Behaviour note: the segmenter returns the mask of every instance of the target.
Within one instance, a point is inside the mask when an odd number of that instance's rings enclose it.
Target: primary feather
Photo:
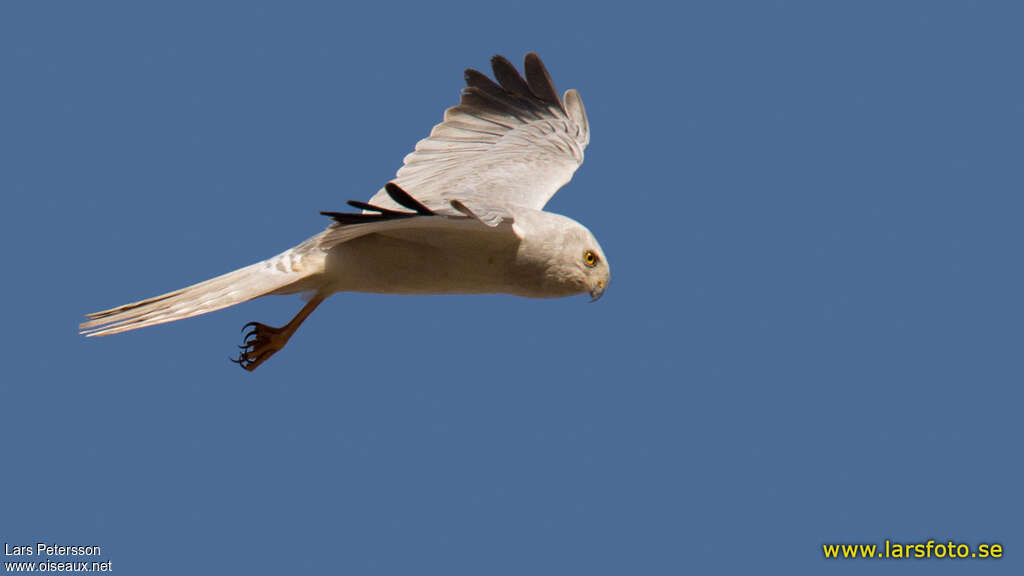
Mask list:
[[[465,71],[466,85],[458,105],[445,111],[443,121],[434,127],[428,137],[418,142],[397,173],[394,183],[414,193],[420,202],[439,213],[452,213],[451,200],[458,200],[482,220],[491,223],[509,216],[518,207],[541,210],[554,194],[569,181],[584,159],[584,151],[590,138],[587,116],[578,92],[569,89],[561,101],[544,65],[535,53],[528,53],[524,60],[525,80],[507,59],[496,55],[491,61],[497,84],[475,69]],[[369,202],[387,208],[398,208],[383,187]]]

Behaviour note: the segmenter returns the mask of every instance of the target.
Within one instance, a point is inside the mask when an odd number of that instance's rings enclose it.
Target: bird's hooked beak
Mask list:
[[[604,279],[600,279],[590,291],[591,298],[591,302],[596,302],[604,293],[607,286],[607,281]]]

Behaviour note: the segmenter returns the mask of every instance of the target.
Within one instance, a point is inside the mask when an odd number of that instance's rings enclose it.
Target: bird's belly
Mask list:
[[[472,238],[462,241],[435,241],[429,244],[379,235],[368,235],[336,246],[328,253],[326,271],[333,291],[405,294],[440,294],[505,293],[532,296],[531,281],[521,273],[512,273],[516,269],[516,245],[505,242],[496,244]]]

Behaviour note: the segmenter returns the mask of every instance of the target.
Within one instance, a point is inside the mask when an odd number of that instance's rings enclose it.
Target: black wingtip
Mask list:
[[[421,215],[433,215],[434,212],[414,198],[399,186],[393,182],[388,182],[385,186],[386,193],[397,203],[408,209],[412,210]]]
[[[407,216],[410,214],[378,206],[368,203],[355,200],[348,200],[347,204],[353,207],[361,210],[379,213],[383,215],[398,216]]]
[[[562,108],[562,103],[558,96],[557,91],[546,68],[538,54],[534,52],[528,52],[524,59],[524,69],[527,83],[531,91],[535,97],[549,104]]]
[[[341,225],[350,225],[378,221],[385,217],[379,214],[360,214],[326,211],[320,211],[320,214],[329,217],[337,223]]]
[[[491,60],[492,70],[495,78],[502,87],[509,92],[514,94],[519,97],[529,99],[531,96],[531,92],[527,83],[508,59],[501,55],[494,55]]]
[[[360,213],[349,213],[329,211],[320,211],[320,214],[331,218],[340,225],[350,225],[384,221],[426,215],[434,215],[434,212],[418,201],[393,182],[388,182],[385,187],[386,191],[395,202],[414,212],[403,212],[360,201],[352,200],[346,201],[349,206],[365,211]]]
[[[482,84],[486,86],[494,83],[486,75],[475,69],[467,68],[464,72],[464,79],[467,86],[471,87]]]

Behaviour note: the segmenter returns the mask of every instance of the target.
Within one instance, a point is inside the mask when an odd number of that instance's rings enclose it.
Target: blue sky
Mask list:
[[[374,3],[75,3],[6,3],[0,9],[2,237],[5,257],[0,436],[4,439],[0,539],[9,544],[100,544],[118,573],[198,573],[493,574],[864,573],[1020,573],[1022,498],[1022,235],[1024,131],[1021,11],[1014,3],[882,2],[628,3]],[[394,174],[404,156],[457,99],[465,66],[484,69],[495,52],[517,63],[532,49],[543,57],[559,89],[580,89],[593,129],[586,163],[548,207],[585,223],[600,241],[612,266],[613,282],[602,300],[335,295],[308,320],[286,350],[250,375],[229,362],[245,322],[285,323],[302,305],[298,297],[273,297],[188,321],[90,341],[75,333],[82,314],[165,292],[268,257],[318,232],[347,199],[365,200]],[[823,542],[886,540],[1000,542],[1008,551],[1002,561],[824,561]]]

